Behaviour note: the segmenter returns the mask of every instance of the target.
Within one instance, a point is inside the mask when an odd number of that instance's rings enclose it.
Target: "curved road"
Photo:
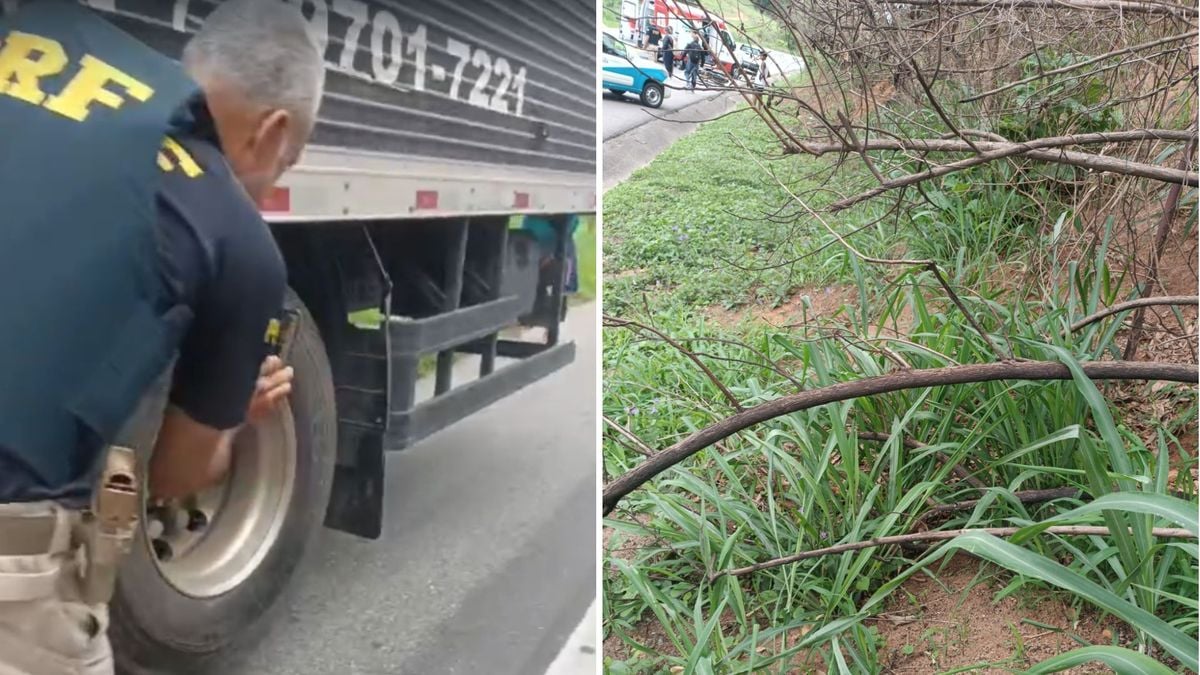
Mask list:
[[[719,91],[699,91],[692,92],[685,89],[681,71],[677,70],[667,86],[668,95],[659,109],[643,107],[635,94],[626,94],[620,98],[606,89],[603,93],[602,117],[603,121],[603,140],[607,140],[627,132],[641,125],[655,120],[654,115],[662,116],[715,96],[720,95]]]
[[[241,654],[230,656],[214,670],[225,675],[421,674],[479,673],[525,675],[544,673],[593,602],[596,584],[596,352],[596,306],[591,304],[571,308],[563,335],[578,344],[575,363],[405,451],[387,456],[384,531],[379,541],[368,541],[327,529],[317,534],[298,575],[262,642]],[[456,365],[455,378],[474,369],[470,358]],[[587,652],[597,645],[573,641],[571,649]]]

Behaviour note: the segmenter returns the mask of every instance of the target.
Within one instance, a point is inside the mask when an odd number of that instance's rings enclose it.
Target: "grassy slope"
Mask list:
[[[640,292],[655,292],[661,301],[687,306],[714,305],[730,307],[753,302],[776,304],[801,285],[822,284],[848,274],[848,258],[836,248],[813,263],[777,266],[828,242],[829,234],[808,226],[780,225],[767,217],[788,199],[786,191],[777,183],[763,178],[760,155],[778,147],[773,135],[750,112],[744,111],[707,124],[672,146],[650,164],[604,195],[606,311],[620,313],[629,299],[640,303]],[[794,190],[805,191],[815,186],[806,176],[819,166],[818,161],[795,158],[771,164],[777,176]],[[749,273],[725,262],[730,259],[743,267],[777,267]],[[861,214],[833,219],[839,226],[854,222]],[[876,252],[884,243],[867,241],[864,246]],[[817,195],[814,204],[828,197]]]
[[[1184,478],[1197,462],[1178,440],[1181,425],[1195,425],[1195,397],[1190,388],[1134,386],[1132,392],[1169,413],[1148,421],[1150,442],[1102,406],[1089,406],[1087,389],[1070,384],[996,383],[903,393],[839,404],[781,418],[724,441],[720,452],[706,451],[633,494],[607,525],[615,529],[604,562],[606,650],[625,654],[607,661],[611,673],[657,673],[674,666],[690,672],[797,671],[797,635],[822,635],[812,646],[818,662],[844,659],[850,672],[876,672],[903,657],[861,618],[880,611],[888,581],[913,568],[900,550],[873,550],[812,560],[730,582],[705,583],[706,573],[837,542],[907,532],[928,499],[946,504],[979,495],[950,477],[929,452],[908,453],[896,444],[860,443],[846,427],[896,432],[938,446],[992,487],[989,507],[951,517],[941,528],[1038,522],[1079,502],[1024,507],[1005,496],[1010,489],[1074,486],[1098,495],[1110,488],[1084,470],[1130,460],[1145,492],[1183,491],[1195,511],[1194,485]],[[835,246],[793,265],[751,273],[733,268],[716,257],[747,261],[796,257],[829,241],[827,232],[774,223],[763,216],[788,200],[733,139],[759,151],[772,147],[770,135],[751,117],[737,115],[704,125],[605,196],[605,312],[647,320],[695,349],[739,400],[750,404],[795,391],[763,358],[782,364],[806,389],[895,368],[893,362],[863,345],[821,340],[801,329],[777,330],[756,323],[724,327],[706,319],[703,306],[777,301],[805,284],[840,283],[851,287],[857,308],[840,318],[856,333],[878,335],[877,324],[899,325],[907,342],[883,342],[915,368],[993,360],[989,346],[969,329],[926,273],[881,272],[855,264]],[[861,251],[877,255],[896,245],[944,261],[964,300],[990,331],[1027,338],[1017,353],[1026,358],[1056,358],[1036,343],[1053,342],[1076,358],[1097,359],[1113,344],[1114,324],[1099,325],[1073,338],[1062,338],[1064,288],[1046,303],[1008,296],[980,281],[995,261],[1054,249],[1038,231],[1022,232],[1023,240],[998,244],[1013,211],[1007,197],[958,203],[951,185],[943,212],[912,214],[914,222],[899,230],[869,231],[853,239]],[[668,346],[610,328],[604,332],[605,414],[659,449],[729,413],[719,391],[685,358]],[[1063,560],[1078,574],[1175,623],[1188,640],[1196,637],[1194,556],[1157,548],[1119,552],[1105,540],[1059,540],[1043,537],[1021,547],[1030,557]],[[1109,274],[1083,264],[1068,315],[1082,316],[1117,299],[1101,280]],[[807,175],[819,165],[801,157],[772,163],[779,176],[805,198],[821,199]],[[605,478],[619,474],[643,459],[607,433],[604,448]],[[1109,566],[1088,569],[1090,559],[1115,559],[1144,575],[1136,592]],[[1013,579],[1007,593],[1051,588],[1030,575]],[[1025,667],[1030,661],[1019,645],[995,667]],[[873,214],[859,212],[833,221],[844,232]],[[1067,606],[1086,606],[1078,596],[1060,594]]]

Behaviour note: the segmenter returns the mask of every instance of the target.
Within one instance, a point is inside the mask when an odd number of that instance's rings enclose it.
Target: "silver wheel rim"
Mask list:
[[[658,89],[651,87],[648,92],[649,101],[651,105],[655,105],[659,103],[661,99],[661,96]]]
[[[148,509],[143,520],[149,554],[160,573],[179,593],[198,598],[214,597],[226,593],[245,581],[259,566],[276,541],[286,516],[294,488],[296,468],[296,445],[294,420],[289,407],[285,404],[273,415],[257,424],[244,427],[234,438],[230,473],[220,484],[180,503]]]

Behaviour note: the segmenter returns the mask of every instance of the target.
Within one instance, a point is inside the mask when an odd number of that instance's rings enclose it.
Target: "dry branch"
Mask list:
[[[1180,198],[1181,186],[1177,184],[1171,187],[1166,197],[1156,234],[1154,247],[1152,251],[1147,286],[1142,292],[1151,294],[1155,285],[1161,285],[1158,278],[1158,265],[1164,251]],[[1123,359],[1130,360],[1135,356],[1141,338],[1144,318],[1144,309],[1139,308],[1134,316],[1130,333],[1123,355]],[[1191,155],[1197,139],[1193,137],[1188,143],[1182,154],[1180,164],[1181,168],[1186,168],[1191,161]]]
[[[834,402],[910,389],[1002,380],[1071,380],[1072,376],[1068,367],[1058,362],[1030,361],[978,364],[906,371],[840,383],[778,398],[746,409],[696,432],[655,455],[609,483],[603,491],[603,513],[607,516],[623,498],[656,475],[696,453],[746,428],[783,415]],[[1159,380],[1196,383],[1200,370],[1194,365],[1116,361],[1081,363],[1084,374],[1093,380]]]
[[[1130,0],[895,0],[889,4],[934,7],[941,6],[1013,8],[1018,9],[1050,9],[1054,10],[1071,9],[1133,13],[1166,14],[1177,16],[1195,16],[1200,13],[1196,7],[1164,2],[1149,2]]]
[[[1077,498],[1082,494],[1078,488],[1059,488],[1022,490],[1009,493],[1011,497],[1023,504],[1032,504],[1066,498]],[[940,515],[973,509],[980,503],[981,499],[970,499],[948,504],[934,506],[920,515],[913,525],[922,524],[930,518]]]
[[[634,433],[606,415],[602,415],[602,419],[606,424],[628,440],[632,445],[633,449],[644,456],[650,457],[654,454],[653,449]]]
[[[841,544],[765,561],[748,566],[716,572],[710,575],[710,582],[724,576],[740,576],[808,559],[874,547],[926,541],[939,541],[953,539],[973,532],[983,532],[999,537],[1010,537],[1025,528],[1013,527],[999,527],[995,528],[976,528],[914,533],[881,537],[864,541]],[[1042,531],[1047,534],[1081,536],[1108,536],[1112,533],[1109,528],[1101,526],[1051,526]],[[1163,538],[1195,539],[1196,535],[1184,528],[1151,528],[1152,536]]]
[[[631,327],[637,330],[642,330],[653,334],[661,339],[691,360],[709,379],[721,392],[728,402],[735,410],[741,411],[745,409],[733,394],[707,366],[699,358],[694,352],[688,349],[669,336],[654,328],[636,321],[604,315],[603,320],[606,325],[617,327]]]
[[[1113,305],[1077,321],[1071,325],[1070,332],[1076,332],[1090,324],[1112,315],[1133,309],[1144,307],[1162,305],[1197,305],[1200,301],[1200,296],[1158,296],[1156,297],[1139,298]]]
[[[954,475],[978,489],[986,489],[986,485],[959,464],[952,464],[949,456],[945,452],[936,451],[936,455],[942,463],[951,465],[951,471]],[[891,434],[867,431],[858,431],[857,435],[859,439],[880,442],[888,442],[891,438]],[[902,437],[901,442],[907,449],[918,450],[929,446],[913,439]]]
[[[1104,60],[1158,46],[1187,39],[1194,39],[1199,35],[1195,32],[1190,32],[1185,34],[1170,36],[1153,41],[1108,52],[1090,59],[1059,68],[1041,72],[1035,75],[1018,80],[960,100],[963,103],[975,101],[1029,83],[1048,77],[1080,69]]]
[[[978,155],[898,178],[882,181],[880,185],[853,196],[833,203],[829,208],[833,211],[840,210],[887,192],[979,165],[1016,155],[1032,156],[1037,159],[1045,159],[1030,152],[1043,148],[1069,145],[1157,140],[1181,141],[1189,132],[1155,129],[1075,135],[1042,139],[1021,143],[1003,141],[986,143],[953,142],[955,147],[948,148],[940,142],[931,150],[927,142],[913,141],[876,141],[873,147],[864,148],[858,147],[848,148],[865,156],[866,150],[905,150],[949,152],[981,151]],[[818,155],[830,152],[848,150],[834,145],[809,145],[809,149]],[[1178,169],[1175,177],[1196,179],[1196,174]],[[1081,153],[1071,154],[1104,159],[1115,165],[1115,161],[1111,158]],[[972,135],[978,132],[964,130],[963,135]],[[1064,163],[1080,165],[1074,161]]]

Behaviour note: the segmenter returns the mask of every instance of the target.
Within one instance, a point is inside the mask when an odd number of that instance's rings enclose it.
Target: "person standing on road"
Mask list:
[[[661,48],[661,54],[663,65],[667,72],[667,78],[669,79],[673,76],[674,62],[674,41],[672,28],[668,26],[662,41]]]
[[[698,35],[693,32],[691,41],[685,47],[687,58],[685,69],[685,79],[689,89],[694,91],[698,76],[698,72],[702,59],[703,50]]]
[[[700,67],[702,68],[707,64],[709,55],[708,49],[712,42],[713,30],[713,22],[711,18],[707,18],[703,21],[700,33],[700,42],[701,46],[700,61]]]
[[[114,667],[107,635],[108,611],[119,563],[132,544],[143,504],[139,460],[124,446],[142,417],[161,423],[149,462],[149,497],[171,499],[191,495],[219,481],[230,465],[231,440],[241,425],[265,418],[290,392],[293,371],[269,354],[285,292],[287,269],[257,206],[298,157],[312,131],[324,84],[324,60],[299,9],[281,2],[230,0],[217,6],[183,52],[182,66],[128,36],[79,3],[33,2],[0,17],[0,83],[0,128],[22,130],[1,138],[0,201],[6,205],[0,260],[0,316],[7,317],[0,359],[0,673],[109,675]],[[170,390],[158,398],[162,376],[171,376]]]
[[[755,75],[755,85],[758,90],[764,90],[768,85],[768,72],[767,52],[764,50],[759,52],[758,57],[758,69]]]
[[[655,53],[656,61],[658,57],[657,52],[661,39],[661,32],[657,25],[651,24],[648,33],[645,49]]]

